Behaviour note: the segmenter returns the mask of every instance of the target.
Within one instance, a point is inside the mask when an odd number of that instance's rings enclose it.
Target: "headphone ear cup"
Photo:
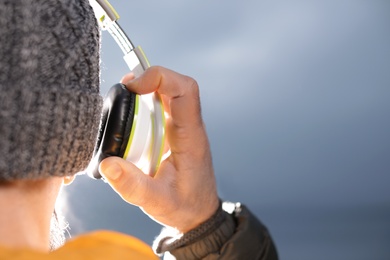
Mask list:
[[[98,137],[93,157],[87,170],[89,176],[98,179],[102,177],[99,172],[99,165],[102,160],[110,156],[116,156],[123,157],[132,129],[136,104],[136,94],[127,90],[124,85],[118,83],[109,90],[103,104],[103,110]]]

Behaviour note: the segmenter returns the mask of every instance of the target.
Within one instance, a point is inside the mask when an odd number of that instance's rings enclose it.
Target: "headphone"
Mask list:
[[[118,83],[111,87],[104,100],[103,109],[97,140],[92,159],[87,169],[88,175],[93,178],[98,179],[102,178],[99,172],[99,165],[102,160],[111,156],[118,156],[133,163],[145,173],[154,176],[161,162],[163,152],[165,133],[165,122],[164,111],[160,95],[156,93],[141,95],[136,94],[126,89],[124,85]],[[122,50],[125,62],[136,77],[142,74],[150,65],[145,55],[140,46],[134,48],[132,43],[116,21],[119,19],[119,15],[107,0],[89,0],[93,9],[99,25],[102,30],[107,30]]]

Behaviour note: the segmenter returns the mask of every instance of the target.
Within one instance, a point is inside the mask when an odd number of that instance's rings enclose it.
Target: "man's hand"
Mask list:
[[[117,157],[110,157],[102,161],[100,165],[100,172],[119,195],[127,202],[141,207],[145,213],[161,224],[175,228],[182,232],[186,232],[194,228],[212,216],[218,208],[219,202],[216,187],[209,144],[201,114],[199,89],[196,81],[191,78],[161,67],[151,67],[135,80],[132,74],[126,75],[121,81],[128,89],[139,94],[144,94],[156,91],[161,95],[165,111],[168,116],[166,122],[167,140],[171,153],[161,164],[154,178],[144,173],[131,163]]]

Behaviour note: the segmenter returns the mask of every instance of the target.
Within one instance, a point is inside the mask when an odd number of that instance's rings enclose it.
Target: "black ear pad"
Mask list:
[[[104,159],[110,156],[118,156],[123,157],[125,152],[128,140],[129,140],[132,128],[136,103],[136,94],[131,92],[122,84],[117,83],[110,89],[105,98],[103,106],[103,110],[97,142],[95,148],[93,157],[87,171],[89,176],[98,179],[102,177],[98,170],[100,162]]]

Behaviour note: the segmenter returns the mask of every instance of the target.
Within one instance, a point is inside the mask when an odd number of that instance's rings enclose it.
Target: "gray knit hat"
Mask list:
[[[87,0],[0,0],[0,181],[8,180],[45,178],[51,176],[61,176],[72,175],[84,169],[92,156],[100,118],[102,101],[99,92],[99,30],[92,10]]]

